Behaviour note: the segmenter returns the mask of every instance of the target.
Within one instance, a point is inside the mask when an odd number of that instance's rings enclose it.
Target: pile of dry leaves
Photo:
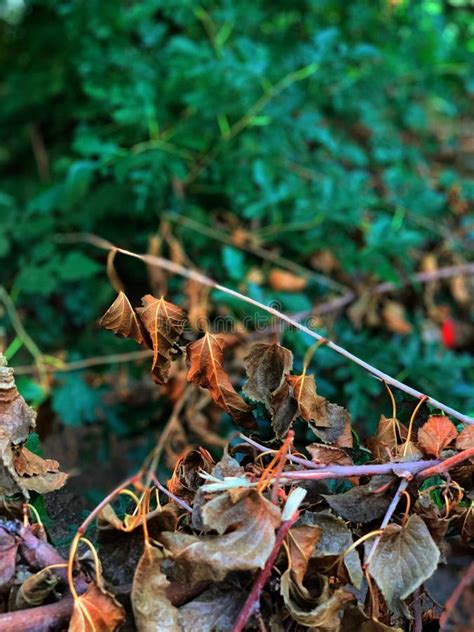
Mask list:
[[[34,424],[34,416],[16,390],[11,371],[3,365],[0,375],[1,496],[0,549],[1,630],[47,630],[100,631],[122,629],[182,632],[259,630],[263,631],[380,632],[392,630],[435,630],[446,623],[454,603],[442,610],[424,585],[446,558],[448,537],[464,548],[472,543],[474,524],[471,482],[474,452],[474,426],[455,424],[445,415],[432,415],[420,421],[421,398],[406,426],[397,419],[394,399],[392,417],[381,416],[376,433],[365,447],[354,442],[349,411],[317,394],[315,376],[307,372],[309,353],[301,373],[292,373],[293,353],[276,342],[258,342],[246,350],[243,361],[247,377],[241,396],[233,386],[223,364],[227,337],[208,332],[183,347],[186,313],[163,298],[144,297],[143,306],[134,310],[122,292],[100,322],[103,326],[153,349],[152,374],[157,384],[167,384],[172,360],[186,356],[187,368],[173,414],[177,417],[194,405],[190,383],[202,388],[213,405],[228,413],[238,427],[246,429],[225,451],[217,463],[203,447],[181,455],[166,486],[156,478],[156,465],[164,442],[160,442],[140,471],[105,498],[80,526],[65,561],[48,541],[41,524],[30,522],[29,490],[45,493],[65,483],[56,462],[42,460],[22,447]],[[255,439],[257,431],[256,406],[272,430],[273,439],[264,444]],[[128,513],[119,516],[113,504],[119,495],[131,499]],[[314,441],[302,446],[300,439],[310,433]],[[107,559],[108,572],[102,572],[101,559]]]

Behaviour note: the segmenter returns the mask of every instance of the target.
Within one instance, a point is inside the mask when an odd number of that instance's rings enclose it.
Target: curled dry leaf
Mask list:
[[[373,437],[368,440],[368,445],[377,461],[382,462],[389,462],[397,452],[397,448],[400,441],[400,433],[404,439],[407,433],[405,428],[400,424],[399,420],[393,417],[388,418],[381,414],[376,433]]]
[[[218,535],[207,535],[198,536],[176,532],[165,532],[160,536],[160,540],[170,552],[173,557],[179,556],[180,561],[185,562],[189,565],[200,567],[200,579],[206,578],[217,581],[223,580],[227,572],[237,570],[254,570],[263,567],[273,548],[275,541],[275,530],[281,522],[280,510],[255,489],[235,489],[218,495],[207,502],[201,509],[202,522],[206,528],[217,531]]]
[[[410,612],[403,601],[418,587],[432,575],[436,569],[440,558],[440,553],[424,521],[418,515],[412,515],[403,527],[392,523],[385,529],[378,545],[373,554],[368,567],[369,574],[374,578],[382,593],[390,610],[395,614],[411,618]],[[367,542],[366,551],[370,550],[373,542]]]
[[[210,453],[201,447],[196,450],[191,450],[179,458],[176,464],[172,478],[168,482],[167,486],[170,491],[177,496],[184,499],[188,502],[192,503],[198,489],[203,483],[203,479],[200,475],[201,471],[210,473],[214,465],[214,461]]]
[[[223,367],[223,357],[224,341],[223,337],[207,332],[203,337],[186,346],[190,366],[187,376],[188,380],[208,390],[214,402],[231,416],[235,422],[244,427],[249,428],[255,427],[255,420],[253,416],[251,407],[238,395],[231,383],[228,376]]]
[[[412,325],[406,319],[405,309],[402,304],[391,300],[387,300],[384,305],[382,311],[382,315],[386,326],[389,331],[403,335],[409,334],[412,330]]]
[[[95,583],[91,583],[84,594],[75,599],[73,611],[69,626],[69,632],[114,632],[125,619],[125,612],[122,606],[117,602],[113,596],[101,588]]]
[[[308,511],[303,514],[298,523],[303,525],[316,526],[321,530],[321,536],[317,542],[311,557],[320,558],[339,556],[345,553],[343,561],[352,582],[356,588],[360,588],[363,576],[361,564],[357,551],[352,550],[346,554],[347,549],[353,544],[352,534],[343,521],[328,512],[312,512]]]
[[[281,577],[281,592],[283,596],[285,604],[292,618],[298,623],[302,625],[318,632],[338,632],[341,624],[342,611],[347,604],[355,599],[353,594],[341,588],[338,589],[331,594],[328,584],[327,578],[321,578],[321,582],[323,587],[318,598],[313,601],[318,602],[310,609],[298,599],[298,595],[293,592],[287,572]]]
[[[61,488],[67,479],[67,474],[59,471],[59,463],[54,460],[43,459],[24,447],[13,457],[13,465],[19,477],[19,484],[25,489],[44,494]]]
[[[150,295],[146,295],[142,299],[143,307],[136,309],[142,323],[151,339],[153,351],[152,377],[156,383],[163,384],[167,382],[171,361],[170,353],[174,344],[178,342],[183,332],[186,321],[186,314],[181,308],[167,301],[162,297],[158,299]]]
[[[474,424],[469,426],[465,426],[459,435],[457,436],[455,445],[456,449],[460,450],[464,450],[469,449],[474,447]]]
[[[335,464],[340,465],[353,465],[353,460],[344,449],[334,446],[329,446],[317,443],[313,443],[305,447],[311,456],[311,458],[315,463],[323,465]]]
[[[165,632],[180,632],[180,627],[178,617],[178,610],[171,602],[167,596],[166,591],[170,583],[160,568],[164,558],[163,552],[158,547],[147,544],[136,568],[131,594],[131,599],[135,621],[138,632],[156,632],[161,629]]]
[[[334,443],[341,435],[344,431],[346,427],[350,427],[350,415],[344,408],[336,404],[329,402],[323,397],[317,394],[314,375],[303,374],[299,375],[287,375],[286,379],[293,390],[293,395],[298,404],[298,415],[308,422],[309,426],[316,436],[327,443]],[[349,447],[345,445],[343,447]]]
[[[268,279],[268,283],[273,290],[287,292],[298,292],[304,289],[307,284],[307,279],[284,270],[275,268],[270,271]]]
[[[100,326],[126,338],[134,339],[139,344],[144,343],[144,338],[141,324],[126,295],[121,290],[115,300],[102,317],[99,322]]]
[[[244,393],[253,400],[264,403],[268,410],[272,410],[272,395],[282,384],[286,374],[291,370],[293,363],[293,353],[276,342],[274,343],[259,343],[252,345],[249,353],[244,359],[248,379],[243,388]]]
[[[26,448],[24,446],[14,457],[14,465],[16,471],[19,476],[31,476],[44,474],[48,472],[57,472],[59,468],[59,463],[55,460],[43,459]]]
[[[457,429],[447,416],[431,416],[427,422],[418,430],[418,443],[427,454],[438,457],[441,451],[457,437]]]
[[[347,602],[354,599],[354,595],[342,590],[331,592],[327,578],[310,569],[311,559],[317,556],[319,542],[323,536],[323,530],[320,526],[306,525],[301,525],[292,528],[288,536],[289,556],[290,566],[281,577],[281,592],[286,606],[292,618],[297,622],[306,626],[311,626],[318,630],[338,630],[340,622],[340,613]],[[328,546],[323,545],[324,550]]]
[[[29,407],[19,393],[15,385],[13,369],[7,367],[5,357],[0,352],[0,495],[12,495],[22,491],[27,495],[29,490],[46,493],[62,487],[67,477],[64,473],[58,472],[59,464],[55,461],[44,460],[22,446],[35,426],[36,413]]]
[[[272,393],[271,403],[272,417],[271,421],[275,434],[278,439],[283,439],[286,435],[291,427],[298,412],[298,404],[293,395],[289,384],[285,381],[277,390]]]
[[[15,602],[16,609],[21,609],[34,607],[40,605],[49,598],[58,584],[61,580],[54,572],[52,568],[45,568],[28,577],[21,585],[19,590],[16,595]]]
[[[395,478],[390,476],[375,476],[368,484],[355,487],[343,493],[330,495],[323,495],[330,507],[340,516],[346,520],[354,522],[366,523],[379,518],[383,516],[387,509],[391,501],[391,497],[385,493]]]

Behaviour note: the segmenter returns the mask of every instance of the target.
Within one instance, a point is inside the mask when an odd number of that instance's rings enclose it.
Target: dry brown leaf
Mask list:
[[[374,476],[368,484],[354,487],[347,491],[339,494],[323,495],[330,507],[340,516],[346,520],[363,523],[369,522],[382,517],[390,505],[391,497],[385,493],[393,480],[393,477],[384,475]]]
[[[170,353],[174,345],[179,341],[186,323],[186,314],[181,308],[167,301],[162,297],[158,299],[150,295],[146,295],[142,299],[143,307],[135,309],[140,319],[151,339],[153,351],[152,377],[156,383],[163,384],[167,382],[171,360]]]
[[[388,299],[383,306],[382,314],[385,325],[389,331],[399,334],[406,335],[412,331],[412,325],[406,319],[404,306],[400,303],[389,300]]]
[[[43,459],[23,446],[20,451],[14,457],[14,466],[16,471],[19,476],[32,476],[45,474],[49,472],[53,473],[59,471],[59,463],[55,460]]]
[[[460,434],[457,436],[455,445],[456,449],[461,450],[465,450],[474,447],[474,425],[470,425],[464,427]]]
[[[160,540],[175,558],[179,556],[180,561],[188,563],[191,575],[193,568],[199,569],[200,580],[205,578],[216,581],[223,580],[228,571],[253,570],[263,567],[275,544],[275,530],[281,522],[280,510],[254,489],[237,489],[215,496],[201,508],[201,516],[205,528],[217,531],[218,535],[207,535],[198,536],[175,532],[165,532],[160,536]]]
[[[350,602],[355,600],[355,596],[341,588],[338,589],[331,594],[328,585],[328,580],[324,577],[321,578],[322,589],[315,606],[309,607],[298,599],[298,595],[293,594],[288,571],[286,571],[281,578],[281,586],[280,591],[284,599],[285,605],[293,620],[302,625],[318,632],[337,632],[340,628],[342,613],[345,606]]]
[[[418,430],[418,443],[427,454],[438,457],[441,451],[457,437],[457,429],[447,416],[440,415],[438,416],[431,416],[427,422]]]
[[[158,547],[147,544],[136,568],[131,593],[131,599],[137,632],[156,632],[160,629],[164,632],[181,632],[178,617],[178,610],[171,602],[167,596],[166,591],[170,583],[160,568],[164,558],[163,552]]]
[[[285,381],[277,390],[272,393],[271,403],[272,417],[271,421],[275,434],[278,439],[283,439],[291,427],[298,412],[298,404],[288,383]]]
[[[180,498],[192,503],[198,489],[203,482],[200,472],[211,472],[214,465],[214,461],[210,453],[201,447],[196,450],[190,450],[184,455],[179,458],[176,464],[172,478],[168,482],[168,489],[174,494]]]
[[[423,452],[418,448],[417,444],[413,441],[408,441],[401,444],[397,449],[397,460],[404,461],[418,460],[423,458]]]
[[[17,445],[24,442],[29,434],[35,427],[36,414],[34,410],[29,407],[17,390],[14,379],[14,370],[8,367],[4,357],[0,352],[0,427],[10,443]]]
[[[49,598],[60,581],[61,581],[57,574],[50,568],[45,568],[26,578],[21,585],[15,597],[15,609],[21,609],[34,607],[40,605]]]
[[[367,443],[376,460],[380,462],[388,462],[396,454],[399,441],[399,429],[404,437],[406,437],[406,430],[396,418],[388,418],[383,415],[381,415],[377,429],[376,434],[367,441]]]
[[[347,550],[353,543],[352,533],[343,521],[327,511],[317,512],[306,511],[301,517],[299,524],[317,527],[321,530],[321,536],[317,542],[311,557],[322,559],[320,558],[339,556],[344,554],[343,563],[346,568],[352,582],[356,588],[360,588],[363,578],[363,574],[359,556],[356,550],[352,550],[347,553]]]
[[[293,363],[293,356],[292,352],[279,344],[275,342],[273,343],[257,343],[252,346],[248,354],[244,359],[248,379],[243,388],[244,393],[250,398],[258,402],[264,403],[267,409],[271,411],[272,405],[272,395],[282,384],[287,373],[291,370]]]
[[[308,424],[311,429],[319,438],[327,443],[335,443],[348,425],[350,430],[350,415],[344,408],[334,403],[329,402],[323,397],[317,394],[314,376],[303,373],[300,375],[287,375],[286,379],[293,391],[293,395],[298,404],[298,415],[302,417]]]
[[[30,477],[25,476],[19,478],[19,483],[23,489],[36,492],[40,494],[45,494],[59,489],[63,487],[67,479],[68,475],[63,472],[57,471],[59,472],[48,472],[42,475],[37,475]]]
[[[144,342],[143,334],[140,322],[127,297],[124,292],[120,292],[115,300],[99,321],[99,325],[104,328],[112,331],[116,334],[124,337],[133,339],[140,344]]]
[[[55,461],[46,461],[22,447],[30,432],[34,429],[36,414],[27,404],[17,391],[14,379],[13,370],[7,367],[5,357],[0,352],[0,495],[12,495],[21,491],[28,495],[28,490],[46,493],[62,487],[68,475],[58,471],[59,464]]]
[[[335,464],[340,465],[353,465],[353,460],[346,452],[344,449],[334,446],[329,446],[317,443],[313,443],[305,447],[309,453],[313,461],[318,464],[325,465]]]
[[[72,616],[69,625],[69,632],[114,632],[125,619],[125,612],[122,606],[117,602],[113,596],[102,589],[95,583],[91,583],[86,592],[75,600]]]
[[[275,268],[270,271],[268,279],[268,283],[273,290],[287,292],[298,292],[304,289],[307,285],[307,279],[284,270]]]
[[[207,332],[203,337],[186,346],[190,366],[187,376],[188,380],[208,390],[214,402],[231,416],[235,422],[244,427],[249,428],[255,427],[255,420],[252,413],[252,409],[238,394],[233,387],[223,366],[223,359],[224,339],[220,336]]]

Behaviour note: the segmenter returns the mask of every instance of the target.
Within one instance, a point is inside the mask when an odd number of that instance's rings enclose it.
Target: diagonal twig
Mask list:
[[[136,253],[116,246],[107,240],[92,234],[77,233],[61,236],[64,243],[85,242],[107,251],[114,249],[123,254],[162,268],[186,278],[191,279],[206,286],[220,291],[263,310],[317,340],[325,340],[325,337],[283,313],[270,306],[266,305],[239,292],[217,283],[209,277],[197,271],[188,269],[180,264],[159,256]],[[452,408],[430,396],[424,394],[383,372],[344,348],[331,341],[327,341],[326,345],[340,355],[359,365],[375,378],[392,386],[418,399],[426,398],[427,403],[461,421],[468,424],[474,424],[474,419]]]

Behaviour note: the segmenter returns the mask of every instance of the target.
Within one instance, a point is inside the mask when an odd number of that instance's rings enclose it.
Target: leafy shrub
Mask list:
[[[189,262],[266,303],[277,299],[286,311],[300,311],[333,295],[314,279],[301,291],[289,293],[273,290],[266,281],[272,264],[238,247],[242,243],[279,254],[306,268],[322,267],[316,255],[330,251],[335,261],[328,274],[357,290],[385,281],[400,282],[419,269],[425,253],[434,253],[440,266],[464,261],[472,236],[465,207],[474,194],[464,168],[467,161],[463,132],[472,82],[470,75],[472,21],[467,3],[426,0],[418,2],[342,2],[335,0],[293,3],[148,0],[138,3],[31,0],[17,16],[3,11],[0,51],[2,66],[0,233],[0,279],[14,301],[26,329],[44,354],[62,354],[71,360],[118,351],[119,344],[97,330],[95,321],[112,296],[100,253],[85,245],[60,243],[59,235],[78,231],[96,233],[132,250],[144,251],[165,218]],[[421,336],[426,314],[420,288],[402,294],[411,326],[410,334],[393,334],[382,324],[356,331],[345,315],[321,323],[345,346],[415,386],[466,410],[473,409],[472,370],[467,354],[447,350]],[[137,419],[119,403],[100,413],[109,383],[98,393],[82,373],[58,376],[53,388],[53,408],[67,424],[82,424],[102,416],[116,433],[133,433]],[[359,370],[321,348],[315,360],[325,394],[345,403],[360,422],[376,423],[375,383]],[[141,268],[116,262],[123,281],[139,295],[145,290]],[[224,244],[183,223],[183,218],[230,234],[231,244]],[[288,334],[290,344],[303,350],[308,343],[300,334]],[[81,410],[72,411],[67,402],[80,392]],[[246,312],[227,301],[225,307],[242,318]],[[6,342],[12,342],[11,329],[5,314]],[[439,300],[452,302],[444,284]],[[179,294],[180,286],[171,280],[172,291]]]

